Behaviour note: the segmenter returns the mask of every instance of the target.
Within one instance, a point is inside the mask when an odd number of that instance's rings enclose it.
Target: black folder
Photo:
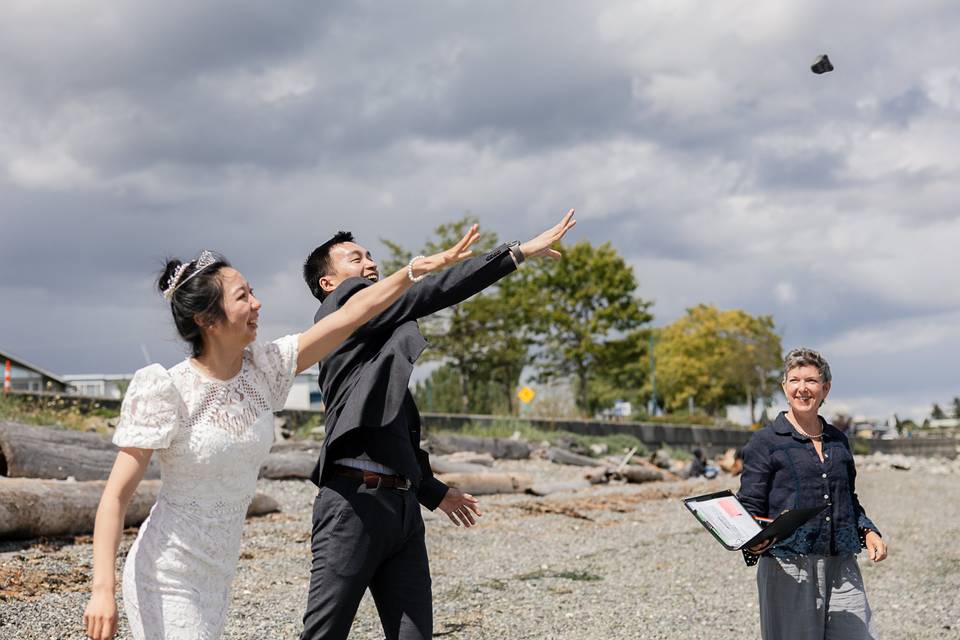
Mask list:
[[[715,503],[722,499],[731,500],[745,513],[748,512],[730,490],[722,491],[683,499],[684,504],[703,526],[728,550],[739,550],[749,548],[772,538],[783,540],[790,536],[798,528],[825,509],[828,505],[790,510],[784,512],[764,526],[753,521],[758,531],[748,539],[744,541],[736,540],[732,543],[724,539],[723,532],[730,538],[729,531],[719,531],[722,523],[712,524],[706,516],[704,510],[698,508],[709,503]],[[750,528],[743,522],[742,526],[745,531]],[[731,521],[737,517],[733,516]]]

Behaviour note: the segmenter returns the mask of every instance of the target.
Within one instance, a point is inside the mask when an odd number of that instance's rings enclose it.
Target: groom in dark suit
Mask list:
[[[560,257],[552,248],[575,223],[571,209],[557,225],[525,243],[503,244],[485,255],[472,258],[412,286],[396,303],[365,325],[319,363],[319,382],[326,408],[326,436],[312,479],[319,488],[313,511],[311,578],[301,640],[346,639],[364,591],[370,587],[387,639],[422,640],[432,639],[432,606],[431,583],[420,504],[432,510],[439,508],[457,525],[472,526],[480,514],[475,497],[441,482],[432,475],[427,453],[420,449],[420,416],[408,388],[414,362],[426,346],[416,320],[463,301],[517,269],[528,257]],[[353,294],[379,279],[377,265],[367,250],[354,242],[351,234],[342,231],[312,252],[304,264],[304,278],[313,295],[322,302],[315,321],[335,311]]]

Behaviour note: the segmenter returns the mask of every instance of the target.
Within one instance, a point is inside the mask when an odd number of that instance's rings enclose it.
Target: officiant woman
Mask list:
[[[743,452],[744,465],[738,498],[752,515],[773,519],[785,510],[818,506],[826,507],[787,539],[754,547],[744,554],[748,564],[758,564],[757,573],[762,638],[766,640],[873,639],[871,613],[856,555],[865,548],[870,561],[879,562],[887,556],[887,547],[876,526],[867,516],[855,493],[856,468],[848,438],[818,414],[832,386],[829,363],[816,351],[800,347],[789,352],[784,360],[782,386],[789,409],[779,414],[773,423],[755,432]]]

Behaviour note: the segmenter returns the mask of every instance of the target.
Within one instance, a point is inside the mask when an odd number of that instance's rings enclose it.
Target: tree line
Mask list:
[[[951,416],[944,409],[940,407],[938,403],[933,403],[931,412],[930,419],[935,420],[940,420],[948,418],[953,418],[960,419],[960,397],[954,397],[951,404],[950,409]]]
[[[419,405],[426,411],[515,415],[518,411],[517,391],[525,373],[533,372],[532,381],[540,384],[569,383],[577,412],[588,417],[611,407],[616,400],[628,401],[642,414],[655,407],[656,412],[722,414],[728,404],[749,404],[752,410],[770,400],[776,391],[782,350],[780,337],[771,316],[752,316],[741,310],[721,310],[706,304],[690,308],[682,318],[664,328],[653,328],[652,302],[638,295],[639,284],[633,269],[609,243],[596,245],[583,241],[561,247],[563,260],[541,260],[504,279],[494,287],[420,322],[422,332],[432,345],[423,356],[439,364],[414,390]],[[457,241],[477,219],[469,215],[436,228],[431,238],[417,252],[382,238],[389,255],[381,264],[385,273],[404,266],[413,255],[433,253]],[[500,240],[487,230],[477,254],[496,246]]]

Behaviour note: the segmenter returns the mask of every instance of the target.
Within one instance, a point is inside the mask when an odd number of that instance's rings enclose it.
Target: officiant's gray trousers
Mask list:
[[[432,636],[432,606],[431,583],[420,506],[413,491],[383,488],[371,489],[350,478],[335,476],[321,487],[314,504],[311,548],[313,557],[307,603],[301,640],[338,640],[347,638],[364,591],[370,587],[387,640],[430,640]]]
[[[759,592],[761,630],[762,640],[876,640],[871,623],[871,612],[866,596],[861,573],[855,555],[837,556],[807,555],[782,558],[764,556],[759,559],[757,579]]]

